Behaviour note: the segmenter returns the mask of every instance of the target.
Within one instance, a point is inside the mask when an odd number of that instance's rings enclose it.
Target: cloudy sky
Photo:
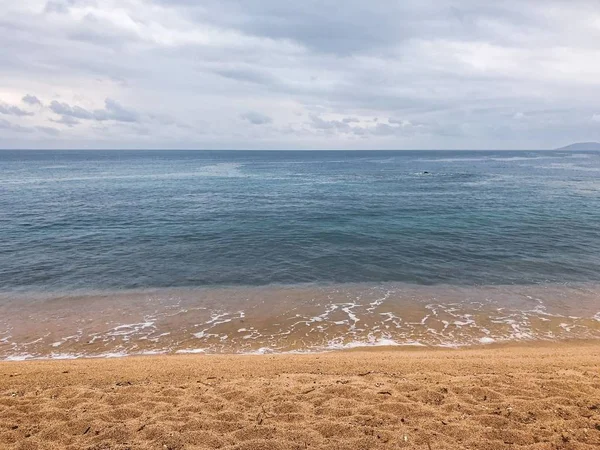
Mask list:
[[[403,149],[517,149],[552,148],[578,141],[600,140],[600,0],[569,0],[419,0],[409,1],[373,0],[316,1],[257,0],[0,0],[0,148],[84,148]]]

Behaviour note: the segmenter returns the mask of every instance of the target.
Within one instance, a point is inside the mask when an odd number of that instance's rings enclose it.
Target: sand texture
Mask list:
[[[600,449],[600,343],[581,342],[518,347],[494,347],[458,350],[388,350],[343,352],[314,355],[239,356],[160,356],[66,361],[0,362],[0,449],[307,449],[486,449]]]

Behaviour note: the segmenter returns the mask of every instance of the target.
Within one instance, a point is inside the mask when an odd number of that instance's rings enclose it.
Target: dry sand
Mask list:
[[[357,351],[315,355],[242,356],[158,356],[118,359],[0,363],[0,449],[9,449],[297,449],[313,448],[342,449],[401,448],[434,449],[496,449],[529,448],[600,449],[600,344],[588,342],[454,350],[393,350]]]

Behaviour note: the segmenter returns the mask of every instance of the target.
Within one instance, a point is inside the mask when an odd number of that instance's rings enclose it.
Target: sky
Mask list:
[[[419,0],[412,1],[320,0],[0,0],[0,148],[213,149],[550,149],[580,141],[600,141],[600,0],[558,0]]]

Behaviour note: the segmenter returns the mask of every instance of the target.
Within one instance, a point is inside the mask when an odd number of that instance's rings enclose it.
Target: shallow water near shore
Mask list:
[[[525,152],[354,152],[66,151],[22,152],[0,151],[0,358],[16,359],[48,357],[115,356],[146,353],[231,353],[302,352],[384,345],[464,346],[521,340],[599,338],[600,308],[600,152],[531,151]]]
[[[422,346],[457,347],[516,341],[583,339],[600,339],[600,285],[485,286],[465,287],[447,285],[427,286],[387,283],[377,285],[353,284],[177,289],[162,289],[30,297],[26,300],[5,295],[0,305],[0,325],[4,331],[0,338],[0,357],[9,360],[46,358],[109,357],[146,354],[179,353],[255,353],[314,352],[361,347],[418,345]]]

